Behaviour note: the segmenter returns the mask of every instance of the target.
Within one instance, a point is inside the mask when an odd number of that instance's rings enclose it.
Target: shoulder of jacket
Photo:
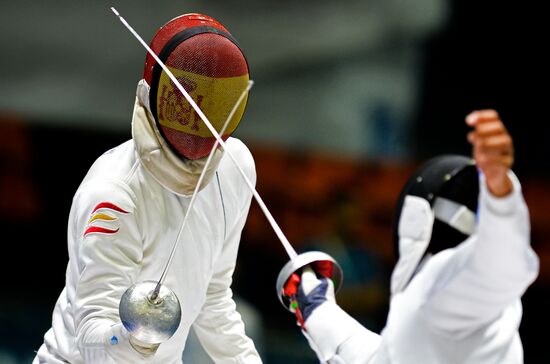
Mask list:
[[[233,137],[227,138],[226,145],[228,150],[224,154],[228,154],[229,151],[232,155],[236,159],[238,164],[247,174],[251,175],[255,175],[255,164],[253,156],[248,147],[240,140]],[[234,162],[229,155],[224,155],[223,161],[227,165],[234,166]]]
[[[126,212],[133,212],[136,202],[136,195],[128,185],[121,180],[110,178],[93,178],[84,182],[78,189],[73,198],[73,203],[77,204],[83,208],[95,208],[99,205],[113,205]]]

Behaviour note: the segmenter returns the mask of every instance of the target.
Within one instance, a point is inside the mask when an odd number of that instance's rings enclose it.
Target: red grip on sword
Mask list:
[[[297,273],[293,273],[288,280],[284,287],[283,292],[285,296],[289,297],[290,301],[290,304],[293,309],[299,324],[305,332],[306,330],[304,321],[300,310],[299,309],[298,302],[296,298],[296,295],[298,291],[298,286],[300,282],[300,277]]]
[[[334,271],[334,266],[332,262],[325,260],[320,260],[312,263],[312,268],[317,274],[327,278],[332,279],[332,278]]]
[[[297,273],[293,273],[289,278],[287,282],[284,287],[283,293],[287,296],[293,296],[297,294],[298,290],[298,286],[300,282],[300,277]]]

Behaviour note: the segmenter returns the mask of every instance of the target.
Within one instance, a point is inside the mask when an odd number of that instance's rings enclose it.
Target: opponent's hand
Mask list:
[[[306,266],[303,271],[300,277],[295,274],[287,283],[285,287],[285,293],[291,297],[291,302],[292,308],[297,317],[299,323],[305,331],[305,324],[314,310],[327,301],[335,302],[334,286],[332,280],[322,276],[319,279],[311,267]]]
[[[467,138],[473,147],[473,157],[478,167],[485,176],[487,186],[490,192],[494,195],[500,197],[507,195],[512,191],[512,183],[507,174],[514,161],[514,150],[512,138],[495,110],[488,109],[471,112],[466,118],[467,125],[473,127],[473,131],[468,133]]]

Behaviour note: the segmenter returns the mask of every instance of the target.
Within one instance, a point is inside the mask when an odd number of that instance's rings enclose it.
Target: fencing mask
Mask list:
[[[429,160],[417,169],[405,184],[398,199],[393,226],[393,238],[394,250],[398,259],[392,275],[392,294],[405,288],[418,266],[423,256],[427,254],[435,254],[445,249],[454,247],[462,242],[475,231],[476,218],[479,190],[479,177],[475,162],[470,158],[458,155],[442,155]]]
[[[151,48],[166,65],[193,99],[215,128],[219,132],[244,89],[248,86],[249,71],[247,62],[235,39],[223,25],[209,16],[194,13],[180,16],[173,19],[160,28],[155,34],[150,44]],[[216,140],[199,116],[174,84],[166,73],[150,54],[147,53],[143,77],[150,87],[149,106],[158,128],[164,138],[175,152],[184,159],[196,160],[207,156]],[[225,140],[235,131],[243,115],[246,105],[246,98],[239,106],[221,138]]]

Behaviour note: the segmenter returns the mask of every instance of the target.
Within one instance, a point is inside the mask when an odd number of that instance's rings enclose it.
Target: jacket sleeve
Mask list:
[[[368,330],[343,310],[334,302],[327,301],[314,310],[305,324],[307,331],[303,331],[304,336],[306,337],[310,346],[321,362],[332,364],[365,364],[374,363],[377,356],[377,352],[381,342],[381,336]]]
[[[149,360],[133,349],[129,343],[126,331],[120,322],[118,307],[122,293],[135,282],[142,257],[142,244],[139,238],[135,215],[136,211],[132,194],[123,184],[116,181],[89,181],[86,185],[82,186],[74,197],[69,223],[69,240],[77,254],[74,258],[79,274],[74,283],[74,304],[75,334],[78,347],[86,363],[143,363]]]
[[[234,220],[233,226],[229,228],[222,252],[216,263],[215,269],[207,290],[207,297],[203,307],[193,326],[199,340],[205,350],[216,363],[241,363],[254,364],[262,362],[260,357],[251,339],[246,336],[244,324],[232,297],[231,282],[236,263],[241,234],[247,218],[252,195],[249,189],[242,180],[240,175],[234,175],[232,179],[226,175],[220,177],[222,185],[230,189],[235,189],[233,196],[239,196],[235,205],[227,206],[230,211],[227,215],[235,213],[238,218]],[[252,157],[247,153],[241,163],[251,182],[255,183],[256,177]],[[226,205],[230,202],[226,200]]]
[[[443,259],[434,262],[442,274],[438,277],[427,296],[427,300],[424,306],[426,316],[436,328],[448,331],[461,331],[466,333],[495,318],[508,306],[518,300],[528,287],[537,278],[539,266],[538,258],[530,246],[530,225],[527,207],[522,195],[520,183],[511,171],[509,175],[513,183],[513,191],[507,196],[500,198],[491,195],[487,188],[483,175],[480,175],[480,196],[479,200],[477,232],[453,251],[440,253]]]

